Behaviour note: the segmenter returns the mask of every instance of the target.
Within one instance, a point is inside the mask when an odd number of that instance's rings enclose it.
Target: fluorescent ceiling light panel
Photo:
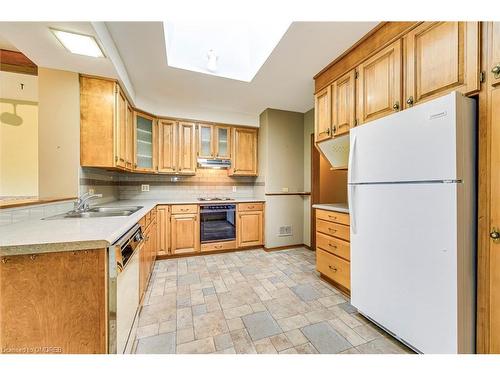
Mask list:
[[[63,31],[51,28],[51,30],[56,37],[67,50],[72,53],[82,55],[94,57],[104,57],[102,50],[93,36],[86,35]]]
[[[252,23],[246,22],[216,22],[212,20],[202,21],[198,20],[176,21],[163,21],[166,47],[167,64],[172,67],[248,82],[252,81],[255,76],[290,26],[290,21],[276,21],[267,23],[257,22]]]

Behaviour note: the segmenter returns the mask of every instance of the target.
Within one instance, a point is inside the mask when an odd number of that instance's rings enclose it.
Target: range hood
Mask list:
[[[321,152],[327,159],[330,163],[333,169],[347,169],[348,163],[350,143],[349,133],[342,136],[333,138],[319,143],[317,144]]]
[[[197,161],[199,166],[203,168],[223,169],[227,169],[231,167],[231,160],[229,159],[208,159],[198,158]]]

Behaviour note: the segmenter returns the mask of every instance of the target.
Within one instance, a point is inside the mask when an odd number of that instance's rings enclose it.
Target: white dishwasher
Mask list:
[[[130,337],[133,340],[131,333],[139,306],[139,260],[141,248],[139,245],[142,240],[142,234],[139,227],[136,231],[123,245],[116,257],[122,256],[123,268],[121,267],[120,260],[118,268],[123,270],[117,274],[117,289],[116,336],[117,353],[121,354],[127,352],[127,349],[131,347],[133,343],[129,341]]]

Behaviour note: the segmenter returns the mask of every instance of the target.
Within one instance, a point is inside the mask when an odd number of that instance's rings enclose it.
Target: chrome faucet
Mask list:
[[[90,194],[88,191],[81,196],[74,202],[74,212],[84,212],[88,210],[89,209],[89,205],[88,201],[92,199],[99,198],[100,198],[104,195],[100,194]]]

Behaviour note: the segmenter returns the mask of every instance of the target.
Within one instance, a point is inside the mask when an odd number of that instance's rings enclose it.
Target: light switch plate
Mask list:
[[[237,186],[233,186],[232,188],[232,192],[237,192]]]
[[[282,190],[282,192],[289,192],[289,188],[288,187],[284,187],[280,190]]]
[[[149,192],[150,190],[150,185],[148,184],[142,184],[141,187],[141,191],[144,192]]]

